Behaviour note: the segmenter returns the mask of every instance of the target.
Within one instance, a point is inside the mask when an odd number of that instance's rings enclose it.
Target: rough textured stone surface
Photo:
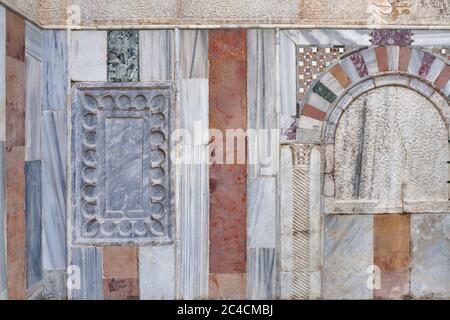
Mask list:
[[[109,82],[120,82],[139,81],[139,32],[132,30],[128,31],[108,31],[107,46],[107,77]]]
[[[45,270],[43,272],[43,295],[45,299],[50,300],[64,300],[67,298],[66,279],[66,270],[55,270],[51,271]]]
[[[403,200],[440,200],[447,199],[447,166],[446,162],[449,157],[447,145],[447,130],[438,110],[427,100],[412,90],[399,87],[384,87],[366,93],[351,104],[341,117],[336,131],[335,170],[336,198],[341,199],[369,199],[379,201],[378,206],[384,208],[401,208]]]
[[[373,292],[367,285],[370,275],[367,270],[373,263],[373,224],[371,216],[328,216],[325,218],[324,261],[324,299],[373,299]]]
[[[450,216],[446,214],[423,214],[412,216],[411,230],[412,234],[412,252],[411,275],[411,292],[413,297],[418,298],[444,298],[448,299],[450,296],[450,269],[448,268],[450,259]]]

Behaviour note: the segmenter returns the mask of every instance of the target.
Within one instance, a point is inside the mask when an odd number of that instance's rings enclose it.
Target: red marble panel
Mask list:
[[[439,89],[443,89],[447,83],[450,79],[450,65],[446,65],[443,69],[438,77],[435,82],[435,86]]]
[[[139,280],[135,278],[129,279],[119,279],[114,278],[110,279],[103,279],[103,291],[105,300],[139,300]]]
[[[375,53],[377,61],[378,68],[380,72],[383,72],[388,71],[388,63],[387,48],[385,47],[378,47],[376,48],[375,49]]]
[[[245,273],[236,273],[232,274],[209,274],[209,298],[221,300],[222,299],[232,299],[241,300],[246,299],[246,288],[247,282]]]
[[[134,246],[105,246],[103,249],[103,278],[118,278],[122,279],[131,278],[138,278],[138,247]]]
[[[25,22],[24,18],[10,10],[6,10],[6,54],[10,57],[18,60],[24,62],[25,60]]]
[[[305,104],[303,108],[302,115],[308,117],[318,120],[322,121],[325,119],[326,113],[308,104]]]
[[[243,164],[211,164],[210,170],[210,272],[214,274],[241,274],[246,272],[246,218],[247,166]],[[247,67],[246,30],[215,30],[209,32],[209,61],[210,65],[209,82],[209,128],[222,130],[225,135],[225,129],[247,129]],[[233,295],[244,295],[245,291],[237,288]],[[220,292],[230,293],[224,288],[215,288]],[[219,286],[223,282],[216,282]],[[215,283],[210,283],[214,287]]]
[[[25,63],[13,58],[6,57],[6,148],[9,149],[14,146],[25,146],[25,115],[26,93],[26,78]]]
[[[410,249],[410,215],[397,215],[389,214],[387,215],[374,215],[374,264],[380,268],[381,272],[381,288],[374,291],[374,297],[384,299],[399,299],[408,295],[410,279],[409,271],[411,258]]]
[[[6,152],[6,190],[7,212],[7,250],[8,294],[8,299],[26,299],[26,260],[25,219],[25,174],[24,170],[25,164],[25,147],[13,147]]]
[[[411,48],[401,47],[399,53],[399,65],[398,70],[401,72],[407,72],[409,65],[411,53]]]
[[[330,72],[336,79],[341,85],[344,89],[345,88],[351,84],[351,81],[346,73],[340,64],[336,64],[335,66],[330,69]]]
[[[208,54],[209,60],[224,59],[231,59],[235,60],[246,61],[247,57],[246,29],[240,29],[228,30],[222,29],[220,30],[210,30],[209,35]]]

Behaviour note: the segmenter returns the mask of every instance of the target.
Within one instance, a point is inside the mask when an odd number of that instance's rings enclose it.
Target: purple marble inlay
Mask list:
[[[350,58],[354,65],[360,77],[361,78],[362,78],[368,75],[368,69],[365,61],[361,53],[359,52],[350,55]]]
[[[291,140],[295,140],[296,138],[298,126],[297,128],[297,120],[295,120],[290,126],[289,128],[285,129],[281,129],[281,134],[286,140],[290,141]]]
[[[406,46],[410,46],[413,42],[412,35],[414,34],[409,30],[376,30],[371,33],[371,37],[372,37],[371,41],[373,45],[387,45]]]
[[[427,76],[434,61],[436,57],[430,53],[429,52],[425,52],[422,60],[422,64],[418,72],[419,76],[425,77]]]

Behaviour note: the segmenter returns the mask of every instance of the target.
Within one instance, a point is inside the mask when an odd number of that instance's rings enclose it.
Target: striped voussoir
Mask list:
[[[354,86],[368,79],[384,75],[399,76],[399,85],[405,85],[404,81],[400,76],[405,75],[415,79],[405,84],[413,87],[423,82],[425,87],[431,88],[450,99],[450,65],[440,58],[427,51],[416,48],[392,46],[379,46],[357,51],[348,55],[332,66],[318,78],[306,95],[300,107],[300,123],[307,123],[311,127],[311,121],[328,122],[335,104]],[[419,92],[424,91],[418,87]],[[301,135],[302,125],[299,129]]]

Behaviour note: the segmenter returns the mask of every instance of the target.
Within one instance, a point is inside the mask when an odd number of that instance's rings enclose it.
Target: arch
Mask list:
[[[428,98],[439,111],[447,125],[450,123],[450,65],[430,52],[415,48],[392,46],[379,46],[353,52],[334,64],[326,71],[319,76],[308,91],[303,100],[299,112],[299,140],[303,143],[320,143],[330,144],[334,143],[334,136],[337,124],[341,115],[348,105],[364,93],[379,87],[396,85],[409,88]]]

